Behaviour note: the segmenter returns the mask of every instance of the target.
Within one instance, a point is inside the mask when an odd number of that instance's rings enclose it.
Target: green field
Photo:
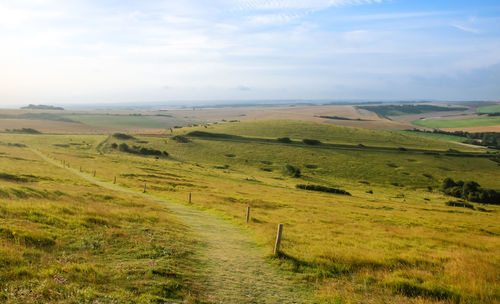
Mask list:
[[[419,132],[409,131],[399,131],[395,130],[397,131],[390,131],[392,132],[401,134],[405,134],[415,136],[419,136],[427,138],[435,139],[445,141],[460,143],[461,142],[465,142],[468,138],[457,136],[444,134],[434,133]]]
[[[436,119],[420,120],[413,121],[412,123],[419,126],[430,128],[434,128],[438,129],[443,128],[466,128],[470,127],[493,126],[500,125],[500,117],[486,117],[484,118],[479,118],[457,119],[452,119],[440,120]]]
[[[44,301],[51,301],[48,290],[63,288],[58,300],[112,302],[102,297],[108,291],[120,301],[128,296],[138,301],[186,301],[190,303],[216,303],[222,299],[224,303],[273,303],[273,294],[285,302],[311,303],[495,303],[500,301],[500,241],[499,206],[473,204],[474,209],[446,206],[446,202],[456,199],[443,194],[438,188],[446,176],[458,180],[473,180],[487,188],[500,189],[499,167],[494,154],[477,154],[483,150],[437,139],[380,131],[373,131],[294,121],[254,121],[242,123],[221,123],[204,127],[175,129],[173,136],[198,131],[239,136],[243,139],[186,136],[189,142],[183,143],[165,135],[138,136],[127,141],[105,136],[0,134],[0,159],[4,173],[25,178],[49,176],[52,180],[29,181],[29,187],[65,192],[59,197],[14,199],[0,198],[0,226],[10,229],[0,239],[11,262],[0,262],[2,299],[9,303],[22,303],[18,297],[30,281],[43,287],[39,292]],[[88,283],[91,290],[86,296],[69,294],[70,285],[54,283],[53,275],[61,273],[75,281],[73,287],[84,286],[84,276],[66,264],[54,272],[44,272],[63,251],[68,263],[93,263],[94,269],[105,279]],[[37,262],[24,258],[32,247],[9,237],[13,227],[58,236],[51,249],[35,248],[44,257]],[[105,184],[132,192],[113,192],[47,163],[31,152],[30,147],[60,162],[64,162],[90,179],[96,169],[96,178]],[[113,238],[105,238],[97,254],[92,249],[69,246],[104,231],[109,235],[116,232],[121,237],[115,247],[109,245]],[[157,240],[176,255],[138,257],[138,252],[151,250],[152,244],[140,238],[149,231],[165,240]],[[169,157],[146,157],[113,149],[113,143],[168,151]],[[119,268],[122,262],[139,266],[124,271],[131,281],[111,280],[105,267],[101,267],[105,260]],[[73,224],[61,228],[46,223],[31,215],[26,206],[34,206],[48,218],[55,217]],[[349,191],[350,196],[296,189],[296,184],[313,184]],[[325,144],[314,146],[264,141],[288,136],[298,143],[305,138],[322,140]],[[274,258],[272,251],[278,222],[284,224],[281,254]],[[0,180],[0,184],[13,197],[11,188],[24,187],[25,183]],[[291,177],[282,170],[288,164],[300,169],[301,177]],[[148,267],[173,270],[174,276],[162,276]],[[60,210],[71,209],[76,204],[77,211],[65,217]],[[251,206],[251,222],[245,223],[246,206]],[[90,215],[97,218],[87,227],[82,225]],[[27,148],[4,145],[10,142],[27,144]],[[135,196],[144,190],[144,183],[148,186],[146,196]],[[187,203],[189,192],[193,195],[191,204]],[[369,147],[386,147],[380,151]],[[86,193],[97,193],[87,199]],[[133,213],[137,221],[129,220]]]
[[[500,112],[500,105],[491,105],[493,106],[489,106],[479,107],[477,110],[478,113],[496,113]]]
[[[419,136],[414,136],[403,133],[397,133],[390,131],[369,130],[300,121],[286,120],[265,120],[263,121],[252,121],[237,123],[229,123],[212,125],[207,128],[202,127],[189,129],[189,131],[194,130],[206,131],[225,134],[274,139],[282,137],[288,137],[294,140],[300,141],[304,139],[317,139],[324,143],[357,145],[362,144],[367,146],[418,148],[428,149],[430,145],[435,150],[460,149],[465,147],[443,141],[423,138]]]

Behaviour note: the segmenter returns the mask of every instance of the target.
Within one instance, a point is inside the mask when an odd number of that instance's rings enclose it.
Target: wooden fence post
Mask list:
[[[250,206],[247,207],[246,218],[246,223],[248,223],[250,218]]]
[[[192,202],[191,197],[191,192],[189,192],[189,203],[191,203]]]
[[[277,256],[278,256],[280,249],[279,251],[282,236],[283,224],[279,224],[278,227],[276,241],[274,251],[274,255]]]
[[[144,186],[143,193],[147,192],[146,191],[146,183],[144,183]]]
[[[93,175],[95,178],[96,174],[96,170],[93,171]]]
[[[116,176],[114,176],[114,179],[113,184],[116,184]]]
[[[79,171],[82,172],[82,167],[80,165]]]

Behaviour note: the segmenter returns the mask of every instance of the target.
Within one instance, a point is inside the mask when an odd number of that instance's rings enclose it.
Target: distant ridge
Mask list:
[[[39,105],[29,104],[28,106],[22,107],[20,108],[23,109],[30,109],[47,110],[64,110],[64,108],[60,107],[53,106],[49,105]]]

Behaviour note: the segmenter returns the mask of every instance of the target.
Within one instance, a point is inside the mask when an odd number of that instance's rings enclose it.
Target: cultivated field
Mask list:
[[[478,117],[462,119],[435,119],[417,120],[413,122],[416,125],[425,127],[429,128],[444,129],[459,129],[475,127],[479,127],[500,126],[500,116],[496,116],[494,117]]]
[[[499,113],[500,111],[500,104],[496,104],[498,105],[493,105],[489,106],[479,107],[477,110],[478,113]]]
[[[371,129],[390,129],[401,130],[411,127],[410,123],[402,123],[379,117],[374,113],[349,105],[333,106],[286,106],[264,107],[246,107],[170,109],[162,110],[136,111],[71,111],[49,110],[0,110],[0,131],[7,129],[32,128],[44,133],[75,134],[111,134],[116,132],[160,134],[171,128],[195,125],[207,123],[230,121],[246,121],[268,119],[290,119]]]
[[[107,185],[134,192],[108,192],[102,184],[98,187],[62,168],[50,169],[55,181],[29,182],[32,188],[47,184],[66,194],[52,198],[29,198],[28,202],[48,215],[80,225],[88,215],[80,210],[67,218],[54,207],[60,204],[71,210],[73,199],[87,206],[85,192],[106,193],[111,199],[96,197],[88,206],[103,206],[95,217],[107,221],[78,230],[58,229],[12,211],[1,212],[7,227],[33,227],[45,233],[67,234],[68,242],[75,242],[79,234],[96,229],[102,233],[128,228],[140,233],[143,224],[164,232],[161,237],[173,239],[167,244],[180,255],[140,258],[128,253],[131,245],[121,242],[122,256],[107,248],[95,259],[91,249],[73,248],[72,257],[82,255],[101,272],[100,259],[116,263],[139,263],[146,274],[150,263],[159,268],[173,264],[175,276],[150,275],[155,280],[168,280],[179,288],[158,293],[153,290],[142,295],[142,287],[125,290],[137,298],[153,296],[216,303],[227,294],[226,303],[291,303],[292,297],[299,303],[492,303],[500,302],[499,207],[471,203],[472,208],[445,205],[458,199],[443,194],[439,189],[444,178],[475,181],[485,188],[500,189],[498,157],[492,150],[488,155],[482,149],[420,136],[287,120],[220,123],[195,127],[174,129],[163,134],[136,135],[132,138],[94,135],[54,135],[0,134],[0,142],[23,143],[27,148],[3,146],[4,157],[20,157],[32,160],[29,167],[7,161],[6,173],[17,176],[41,176],[46,167],[55,167],[29,150],[35,149],[59,163],[63,162],[91,179],[96,169],[96,178]],[[4,299],[15,302],[14,294],[25,281],[51,282],[46,289],[69,287],[54,281],[54,274],[73,278],[73,267],[48,274],[39,270],[52,262],[51,258],[43,259],[33,268],[18,250],[30,250],[29,244],[18,243],[8,234],[15,229],[8,228],[1,241],[14,249],[9,252],[19,262],[8,264],[30,269],[27,276],[12,276],[3,283]],[[164,215],[165,219],[124,225],[125,219],[112,217],[121,212],[122,204],[139,218]],[[351,196],[298,189],[297,184],[315,185],[348,191]],[[59,256],[61,251],[68,252],[64,237],[49,249],[35,248],[45,256]],[[280,257],[272,256],[277,223],[285,224]],[[98,286],[87,298],[107,302],[99,288],[120,288],[120,283],[109,283]],[[1,210],[14,210],[20,206],[15,200],[4,198]],[[168,151],[168,156],[143,156],[140,151]],[[23,187],[25,182],[0,180],[4,187]],[[211,281],[196,280],[196,273],[212,274]],[[145,251],[151,244],[136,242],[133,248]],[[132,208],[158,208],[152,215]],[[250,223],[245,223],[246,207],[251,206]],[[136,197],[146,185],[146,196]],[[273,291],[283,299],[273,299]],[[58,299],[69,298],[64,292]],[[148,286],[157,286],[156,282],[148,282]],[[41,297],[48,300],[47,290]],[[127,206],[132,202],[141,206]],[[198,285],[196,281],[211,283]],[[291,141],[276,140],[286,137]],[[189,192],[193,202],[188,203]]]

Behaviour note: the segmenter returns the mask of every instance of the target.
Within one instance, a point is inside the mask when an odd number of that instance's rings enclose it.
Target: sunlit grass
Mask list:
[[[192,205],[220,214],[247,229],[271,256],[277,223],[285,224],[281,257],[272,261],[284,271],[293,273],[316,287],[317,302],[332,303],[354,302],[429,303],[439,302],[484,303],[499,301],[499,278],[500,261],[496,255],[500,251],[498,206],[482,206],[488,212],[445,206],[449,199],[437,190],[444,177],[466,180],[474,180],[489,188],[500,188],[498,164],[486,158],[441,156],[399,152],[347,151],[317,148],[193,139],[190,143],[180,143],[161,136],[136,136],[140,142],[130,143],[168,151],[169,159],[156,159],[122,153],[110,148],[111,142],[120,142],[112,138],[95,150],[107,137],[91,137],[35,136],[23,135],[17,139],[39,149],[57,159],[90,174],[95,170],[99,179],[112,183],[115,176],[119,185],[140,191],[146,182],[148,193],[187,204],[188,192],[192,192]],[[365,135],[371,143],[397,147],[409,145],[436,149],[435,140],[408,136],[402,141],[387,142],[385,133],[348,130],[351,134],[347,142],[356,142]],[[281,130],[279,122],[274,122],[270,131],[265,121],[261,136],[273,138],[288,136],[295,139],[316,138],[326,142],[336,140],[322,133],[314,138],[309,131],[291,133],[288,121]],[[298,183],[318,184],[348,190],[353,196],[329,194],[296,189]],[[236,123],[208,127],[214,132],[258,136],[259,130],[244,129]],[[281,168],[288,163],[301,168],[303,178],[293,178],[282,175]],[[53,143],[66,144],[72,139],[91,141],[93,146],[85,150],[73,145],[53,147]],[[247,226],[244,222],[246,206],[251,206],[251,220]],[[460,146],[440,141],[437,146],[444,150]],[[108,219],[109,215],[95,214],[95,219]]]
[[[26,148],[0,146],[0,166],[2,171],[19,176],[27,176],[28,180],[0,179],[0,303],[27,303],[56,302],[75,303],[92,302],[147,303],[151,301],[189,299],[190,286],[188,282],[190,257],[194,244],[187,228],[176,220],[163,206],[137,197],[106,191],[73,176],[63,169],[55,167],[44,162]]]

